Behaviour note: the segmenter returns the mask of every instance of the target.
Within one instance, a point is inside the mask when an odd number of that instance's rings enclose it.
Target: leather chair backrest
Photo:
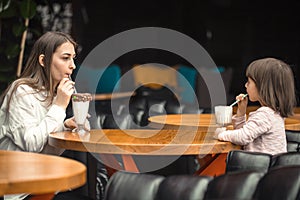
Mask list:
[[[137,174],[119,171],[111,177],[108,184],[106,188],[105,196],[104,200],[153,200],[155,197],[160,183],[164,180],[163,176],[147,174]]]
[[[281,167],[272,169],[261,179],[258,185],[253,199],[260,200],[270,199],[275,200],[289,200],[287,199],[294,200],[299,200],[300,198],[300,166],[288,166],[290,167],[284,166],[286,167]]]
[[[105,196],[104,200],[159,200],[171,199],[174,200],[180,199],[189,200],[206,200],[210,199],[245,200],[249,199],[262,200],[268,199],[277,200],[285,199],[300,200],[300,166],[284,166],[282,167],[272,168],[267,173],[255,171],[234,172],[215,177],[183,175],[169,176],[165,177],[157,175],[132,173],[121,171],[116,172],[110,179],[106,188]]]
[[[273,155],[264,153],[256,152],[252,152],[240,150],[233,150],[235,151],[230,151],[227,156],[226,165],[226,173],[231,172],[238,172],[252,170],[266,173],[268,171],[271,161],[272,156]]]
[[[131,97],[129,103],[129,112],[133,117],[133,121],[138,125],[142,127],[147,126],[149,122],[148,121],[149,116],[167,114],[177,114],[181,113],[181,108],[177,99],[174,93],[167,87],[163,86],[158,89],[154,89],[144,86],[140,86],[135,92],[135,96]]]
[[[201,177],[197,176],[183,175],[178,175],[176,176],[170,176],[163,180],[160,185],[158,190],[157,195],[155,200],[164,200],[168,199],[177,200],[192,200],[203,199],[207,188],[208,183],[212,180],[212,177],[207,177],[203,176]]]
[[[300,132],[298,131],[292,131],[286,130],[287,147],[287,151],[290,152],[300,152]]]
[[[244,200],[252,199],[252,197],[256,189],[256,187],[260,179],[264,174],[265,173],[252,171],[243,171],[245,172],[240,172],[225,174],[217,177],[209,183],[206,193],[204,200],[205,199],[209,200],[210,199],[226,199],[230,200],[232,199],[239,200],[237,199]]]
[[[274,168],[272,167],[286,166],[299,165],[300,167],[300,152],[289,152],[285,153],[279,154],[273,156],[272,159],[271,166],[269,167]]]

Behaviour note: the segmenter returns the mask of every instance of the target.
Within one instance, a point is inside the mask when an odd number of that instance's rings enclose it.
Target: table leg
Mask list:
[[[221,175],[225,173],[226,167],[226,163],[227,153],[220,153],[222,154],[207,155],[203,158],[199,159],[200,167],[200,169],[195,173],[196,175],[207,176],[213,176],[213,177]]]
[[[123,162],[124,166],[124,169],[127,171],[139,173],[139,171],[134,160],[131,155],[122,155]]]
[[[111,176],[117,171],[123,170],[123,168],[118,161],[114,156],[115,155],[107,154],[99,154],[99,156],[101,160],[102,163],[106,166],[107,172],[110,178],[110,176]]]

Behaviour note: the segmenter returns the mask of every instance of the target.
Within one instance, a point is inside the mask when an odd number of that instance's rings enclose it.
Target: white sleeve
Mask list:
[[[66,115],[64,109],[56,105],[52,105],[48,111],[45,116],[45,109],[42,105],[42,102],[37,99],[33,94],[28,94],[22,87],[18,87],[17,91],[12,97],[8,115],[9,119],[9,130],[7,136],[20,148],[25,151],[36,152],[41,152],[47,143],[49,133],[55,131],[59,129],[63,126],[63,121]]]

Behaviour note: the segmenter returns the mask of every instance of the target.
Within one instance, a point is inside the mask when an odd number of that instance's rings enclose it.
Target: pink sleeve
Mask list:
[[[238,129],[243,127],[243,126],[246,122],[246,115],[238,117],[235,115],[232,117],[232,121],[234,129]]]
[[[256,112],[249,116],[248,120],[241,128],[234,130],[228,130],[223,132],[218,135],[218,139],[221,140],[225,141],[229,141],[235,144],[240,145],[246,145],[252,142],[261,135],[266,133],[271,129],[272,125],[272,124],[269,118],[268,113],[261,111],[263,112]]]

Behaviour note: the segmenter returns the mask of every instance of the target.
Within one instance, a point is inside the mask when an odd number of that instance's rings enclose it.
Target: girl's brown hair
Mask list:
[[[283,117],[287,117],[293,115],[293,109],[296,105],[294,78],[293,73],[289,65],[280,60],[273,58],[264,58],[252,62],[248,67],[246,71],[246,76],[252,79],[255,83],[260,97],[259,101],[263,106],[267,106],[271,108],[275,111],[279,113]]]
[[[23,71],[19,79],[14,82],[13,85],[10,85],[7,89],[2,95],[0,99],[0,105],[2,105],[5,96],[11,87],[12,87],[12,93],[14,93],[18,86],[24,84],[28,85],[33,88],[36,93],[41,92],[45,92],[46,95],[44,101],[48,102],[49,106],[51,104],[55,95],[55,90],[56,86],[53,83],[52,77],[50,72],[50,68],[53,54],[59,46],[60,46],[64,43],[69,42],[73,44],[76,51],[77,45],[73,39],[67,34],[60,32],[47,32],[40,37],[35,43],[33,47]],[[41,66],[39,62],[39,57],[42,53],[44,56],[44,66]],[[7,102],[9,106],[11,99],[12,95],[11,94]]]

